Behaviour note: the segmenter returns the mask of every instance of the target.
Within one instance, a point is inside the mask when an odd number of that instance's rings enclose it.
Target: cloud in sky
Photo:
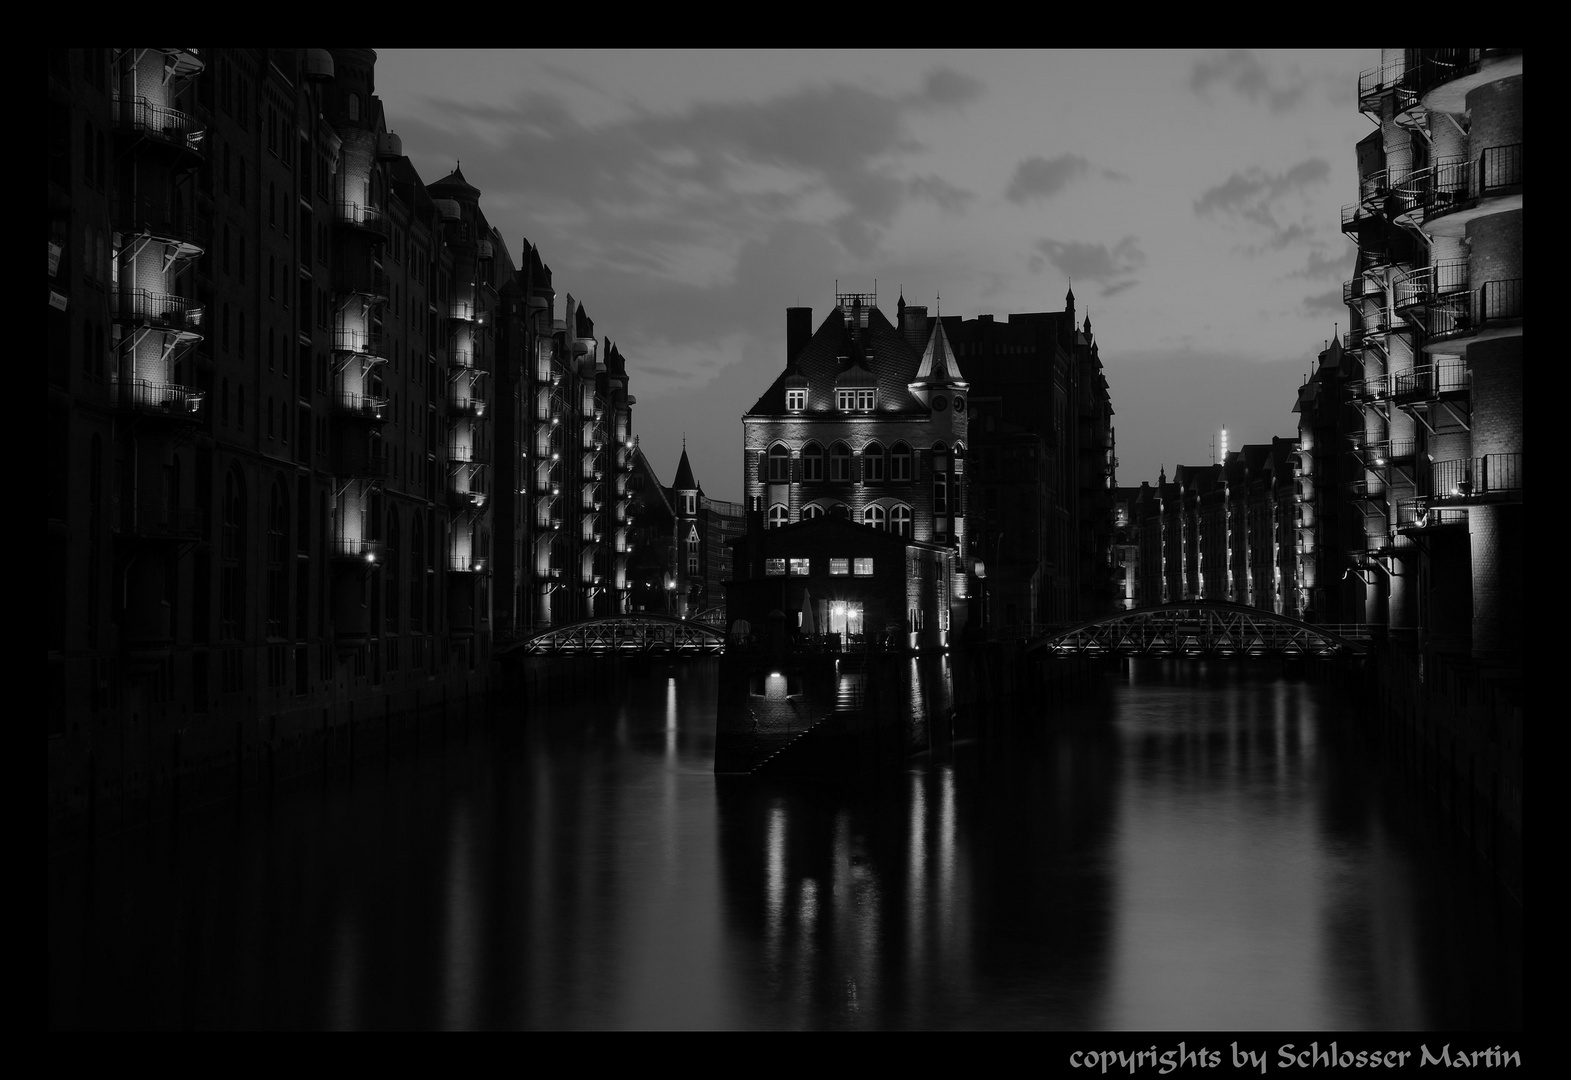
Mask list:
[[[1320,157],[1312,157],[1296,163],[1281,173],[1272,173],[1258,166],[1232,173],[1227,180],[1204,191],[1192,205],[1196,217],[1216,217],[1231,218],[1266,229],[1269,237],[1263,245],[1242,249],[1245,255],[1257,255],[1265,251],[1280,250],[1293,243],[1308,240],[1316,231],[1313,225],[1296,222],[1284,226],[1277,219],[1289,197],[1304,195],[1308,188],[1328,182],[1331,174],[1330,162]]]
[[[1294,67],[1286,74],[1275,73],[1258,57],[1246,50],[1233,50],[1218,56],[1196,60],[1192,67],[1189,84],[1192,92],[1207,101],[1212,85],[1220,84],[1253,103],[1265,102],[1273,113],[1287,111],[1299,105],[1312,83]]]
[[[1340,317],[1345,324],[1348,310],[1344,302],[1342,290],[1339,288],[1306,297],[1303,301],[1303,309],[1306,315],[1313,317]]]
[[[1096,281],[1104,286],[1102,296],[1111,296],[1136,284],[1138,280],[1126,279],[1146,263],[1146,257],[1135,236],[1126,236],[1110,248],[1106,244],[1072,241],[1068,242],[1045,238],[1036,242],[1029,264],[1032,272],[1038,272],[1049,263],[1069,278]],[[1127,278],[1115,283],[1114,278]]]
[[[1024,203],[1050,198],[1065,189],[1068,185],[1092,172],[1092,164],[1083,156],[1066,153],[1052,159],[1033,156],[1019,163],[1006,191],[1006,198],[1015,203]],[[1096,169],[1097,174],[1107,179],[1128,179],[1121,174],[1109,169]]]

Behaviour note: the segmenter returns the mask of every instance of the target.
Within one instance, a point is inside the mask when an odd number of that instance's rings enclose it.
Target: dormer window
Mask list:
[[[875,399],[876,391],[870,387],[865,389],[843,389],[837,390],[837,408],[843,411],[872,411],[875,406]]]
[[[805,409],[806,397],[806,388],[796,388],[786,390],[786,403],[788,411],[797,412]]]

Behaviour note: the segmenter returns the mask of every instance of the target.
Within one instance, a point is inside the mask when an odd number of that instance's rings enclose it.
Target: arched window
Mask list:
[[[883,530],[886,526],[886,513],[884,508],[876,503],[864,508],[862,521],[865,525]]]
[[[913,513],[910,507],[904,504],[895,506],[890,513],[889,522],[889,530],[907,539],[914,539]]]
[[[768,455],[768,469],[767,474],[769,482],[789,482],[789,474],[790,456],[789,451],[784,444],[776,443],[769,448]]]
[[[863,466],[863,483],[882,483],[885,478],[885,465],[884,450],[881,444],[877,442],[871,442],[865,446],[861,454]]]
[[[817,441],[808,443],[802,452],[802,478],[804,482],[821,482],[824,478],[824,449]]]
[[[348,95],[347,107],[349,120],[360,120],[360,99],[358,94],[352,93]]]
[[[849,482],[851,478],[851,456],[849,447],[843,442],[837,442],[830,448],[830,481],[835,482]]]
[[[787,524],[789,520],[789,512],[786,505],[777,503],[771,506],[768,513],[768,527],[777,528]]]
[[[802,509],[802,520],[810,520],[825,516],[826,512],[822,505],[815,503],[806,504]]]
[[[893,482],[908,482],[913,478],[912,469],[912,454],[910,446],[904,442],[897,442],[891,449],[889,479]]]

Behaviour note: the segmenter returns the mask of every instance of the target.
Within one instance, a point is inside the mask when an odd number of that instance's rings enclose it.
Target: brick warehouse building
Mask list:
[[[136,818],[180,775],[255,776],[263,750],[310,738],[328,746],[361,717],[416,714],[485,690],[493,638],[627,608],[625,521],[633,446],[625,361],[570,296],[561,310],[541,253],[524,241],[516,262],[460,170],[428,186],[413,169],[375,96],[372,50],[55,49],[48,58],[50,564],[56,591],[48,607],[50,833],[90,810]]]
[[[1364,542],[1346,554],[1362,595],[1364,619],[1481,661],[1521,664],[1523,471],[1522,378],[1523,280],[1522,243],[1522,50],[1468,49],[1391,49],[1359,81],[1359,108],[1378,128],[1358,144],[1359,200],[1343,209],[1343,229],[1359,244],[1354,276],[1343,289],[1352,319],[1343,344],[1360,369],[1348,392],[1363,424],[1348,433],[1347,496],[1364,514]],[[1470,596],[1458,595],[1462,581],[1470,582]]]
[[[1012,315],[1007,322],[930,318],[925,307],[897,303],[897,327],[882,314],[872,294],[844,293],[815,332],[810,308],[787,309],[786,367],[744,417],[744,499],[763,512],[768,528],[830,515],[952,549],[958,555],[943,603],[955,620],[971,619],[991,633],[1021,633],[1051,622],[1067,622],[1112,605],[1112,411],[1090,325],[1077,329],[1071,292],[1064,312]]]

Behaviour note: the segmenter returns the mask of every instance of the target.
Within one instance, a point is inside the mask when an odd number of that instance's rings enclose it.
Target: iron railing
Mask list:
[[[386,338],[382,332],[365,330],[334,329],[333,348],[338,351],[359,353],[381,358],[386,352]]]
[[[144,320],[162,327],[184,331],[195,331],[202,321],[204,306],[198,301],[183,297],[152,292],[143,288],[126,291],[111,292],[111,311],[116,318]]]
[[[147,380],[116,380],[112,384],[112,396],[118,406],[141,412],[193,419],[200,414],[205,398],[205,392],[187,386]]]
[[[348,392],[339,392],[333,400],[335,414],[343,416],[356,417],[379,420],[383,419],[382,412],[389,404],[389,398]]]
[[[1520,495],[1523,491],[1523,455],[1519,453],[1503,453],[1433,463],[1431,471],[1431,496],[1437,500],[1465,500],[1497,495]]]
[[[1465,392],[1469,385],[1469,376],[1465,361],[1446,361],[1437,364],[1418,367],[1392,376],[1392,396],[1401,401],[1407,401],[1433,398],[1441,394]]]
[[[111,101],[116,125],[193,153],[201,153],[205,128],[196,117],[172,107],[155,104],[143,97],[122,97],[116,94]]]
[[[331,554],[334,558],[363,560],[368,563],[380,563],[385,556],[386,548],[385,542],[378,539],[354,538],[338,536],[332,538],[330,549]]]
[[[335,220],[341,224],[360,229],[382,236],[386,236],[389,226],[388,220],[383,208],[347,201],[337,201],[334,206]]]

